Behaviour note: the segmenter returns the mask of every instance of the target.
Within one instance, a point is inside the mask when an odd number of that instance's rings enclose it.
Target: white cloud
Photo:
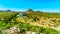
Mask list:
[[[36,11],[39,10],[43,12],[51,12],[56,13],[60,13],[60,9],[35,9]]]

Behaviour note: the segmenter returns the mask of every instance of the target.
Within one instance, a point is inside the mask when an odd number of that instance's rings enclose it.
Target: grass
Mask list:
[[[22,23],[21,22],[17,22],[16,18],[20,18],[16,15],[19,15],[21,13],[13,12],[0,12],[0,18],[2,19],[4,19],[0,21],[0,30],[10,29],[8,28],[10,28],[15,26],[20,28],[20,32],[22,32],[20,33],[28,31],[37,32],[37,34],[41,33],[46,34],[60,34],[60,31],[54,29],[49,27],[36,26],[30,25],[31,21],[30,23],[27,23],[27,21]],[[48,13],[38,12],[34,12],[26,13],[28,12],[23,12],[24,16],[28,17],[27,18],[23,18],[23,20],[27,20],[25,19],[29,20],[31,17],[32,22],[35,23],[33,22],[39,23],[37,21],[41,20],[42,18],[43,20],[46,19],[48,20],[50,18],[60,18],[60,14],[52,13]],[[54,26],[60,25],[60,21],[52,20],[50,20],[52,21],[48,23],[47,21],[47,24],[49,24],[53,23],[54,25],[52,26],[56,25]],[[2,34],[2,32],[0,31],[0,34]],[[13,19],[14,22],[12,22]],[[29,11],[30,11],[30,10],[29,9]],[[3,18],[1,18],[1,17],[2,17]],[[20,21],[20,20],[19,19],[19,21]],[[44,23],[45,23],[45,22],[44,21]],[[42,22],[42,24],[43,24],[43,23]]]

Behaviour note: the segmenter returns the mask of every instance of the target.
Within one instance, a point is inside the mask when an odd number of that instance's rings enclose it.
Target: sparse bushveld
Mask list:
[[[6,34],[4,33],[9,34],[10,33],[11,34],[11,32],[14,34],[29,34],[27,33],[32,34],[59,34],[60,32],[60,14],[58,13],[50,13],[44,12],[34,11],[30,9],[28,11],[24,12],[19,12],[5,11],[3,12],[2,10],[0,13],[0,34]],[[20,14],[21,14],[21,15],[20,16]],[[15,30],[14,31],[14,29],[15,29]],[[6,31],[7,31],[7,32],[6,33]]]

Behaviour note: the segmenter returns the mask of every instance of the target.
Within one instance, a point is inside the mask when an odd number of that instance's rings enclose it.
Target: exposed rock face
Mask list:
[[[36,34],[36,32],[32,32],[32,34]]]
[[[13,27],[9,29],[4,30],[5,33],[8,34],[18,34],[20,31],[20,29],[15,27],[16,26]]]
[[[36,32],[27,31],[25,34],[36,34]]]
[[[33,34],[31,33],[33,32],[29,31],[24,34]]]

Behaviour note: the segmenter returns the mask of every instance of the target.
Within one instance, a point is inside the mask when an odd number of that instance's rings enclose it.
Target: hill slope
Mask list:
[[[35,11],[37,12],[31,11],[31,13],[29,9],[29,12],[0,12],[0,30],[2,30],[2,31],[6,29],[8,29],[15,26],[19,28],[22,33],[28,31],[37,32],[37,34],[43,33],[44,34],[56,34],[60,33],[60,14],[58,13],[51,13],[39,12]],[[20,14],[23,14],[23,16],[20,16]],[[2,28],[2,26],[3,26],[3,27]]]

